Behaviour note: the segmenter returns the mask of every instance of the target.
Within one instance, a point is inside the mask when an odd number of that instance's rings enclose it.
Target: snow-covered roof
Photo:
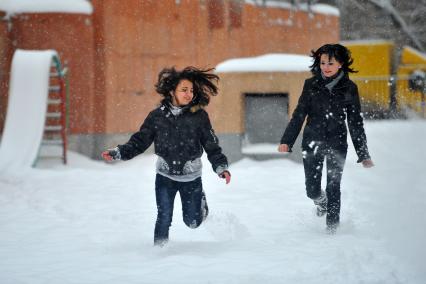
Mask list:
[[[330,5],[324,4],[313,4],[315,5],[311,5],[311,8],[314,13],[317,13],[329,15],[340,16],[340,11],[335,7]]]
[[[349,40],[341,41],[340,43],[343,45],[359,45],[372,44],[370,45],[379,44],[392,44],[393,42],[389,40],[379,39],[359,39],[357,40]]]
[[[93,8],[90,2],[86,0],[0,0],[0,10],[5,11],[8,16],[15,14],[24,13],[67,13],[90,14],[93,12]]]
[[[260,0],[245,0],[245,3],[248,4],[258,6],[262,6],[278,8],[287,9],[297,9],[305,12],[309,11],[308,6],[307,4],[302,3],[295,6],[288,2],[277,1],[271,0],[264,1]],[[340,11],[335,7],[330,5],[324,4],[315,4],[310,6],[312,12],[320,14],[323,14],[336,16],[340,16]]]
[[[420,51],[412,47],[408,46],[406,46],[405,44],[404,49],[406,49],[420,57],[424,59],[426,58],[426,53]]]
[[[309,66],[312,65],[312,61],[311,57],[303,55],[289,54],[265,54],[257,57],[239,58],[230,59],[220,63],[216,67],[216,72],[220,73],[231,72],[304,72],[310,70]]]

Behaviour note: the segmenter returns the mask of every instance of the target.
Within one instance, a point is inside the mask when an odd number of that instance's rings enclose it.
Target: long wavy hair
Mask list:
[[[315,51],[313,49],[311,52],[311,57],[313,58],[314,62],[310,67],[312,74],[316,75],[321,73],[320,64],[321,55],[326,54],[331,58],[333,57],[342,65],[341,70],[346,74],[350,73],[354,73],[359,72],[350,67],[354,61],[348,48],[340,44],[325,44]]]
[[[186,79],[193,83],[193,90],[194,96],[192,101],[190,104],[194,106],[197,105],[204,106],[209,105],[210,97],[218,94],[218,89],[216,85],[219,80],[219,77],[211,72],[215,69],[214,68],[208,69],[199,69],[193,66],[189,66],[180,71],[175,69],[175,67],[165,68],[159,73],[157,83],[155,84],[156,92],[164,97],[161,103],[167,102],[172,103],[172,94],[176,89],[180,81]]]

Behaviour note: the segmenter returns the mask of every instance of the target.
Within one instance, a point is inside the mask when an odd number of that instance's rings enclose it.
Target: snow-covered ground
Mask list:
[[[203,181],[211,213],[206,223],[196,230],[185,227],[182,221],[179,201],[177,197],[170,243],[164,248],[153,247],[153,231],[156,214],[154,191],[154,155],[143,155],[131,161],[118,163],[113,165],[92,161],[71,152],[69,166],[52,163],[46,163],[38,168],[0,176],[0,283],[268,283],[425,283],[426,235],[426,122],[417,120],[367,122],[366,127],[370,150],[376,167],[366,170],[356,163],[353,147],[350,147],[342,184],[342,225],[336,236],[325,234],[325,220],[315,216],[312,203],[305,197],[302,165],[283,159],[258,162],[245,159],[231,166],[232,180],[230,185],[226,185],[212,173],[209,164],[205,161]]]

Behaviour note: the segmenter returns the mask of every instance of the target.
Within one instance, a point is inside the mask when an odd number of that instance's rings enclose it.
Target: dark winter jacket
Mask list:
[[[185,108],[181,114],[176,116],[172,114],[167,104],[164,104],[149,113],[138,132],[132,135],[130,139],[126,144],[118,146],[122,160],[128,160],[142,153],[154,142],[155,153],[166,161],[168,165],[169,174],[174,175],[183,175],[183,168],[185,163],[201,157],[204,148],[215,172],[218,167],[227,169],[228,164],[227,159],[218,143],[218,139],[213,130],[207,112],[198,107],[189,108]]]
[[[302,144],[302,149],[306,151],[312,150],[316,146],[324,145],[331,148],[347,151],[347,129],[345,121],[347,119],[349,129],[354,146],[360,162],[366,159],[371,159],[368,152],[366,136],[364,129],[359,96],[356,84],[352,82],[346,73],[338,82],[330,92],[325,86],[327,82],[319,75],[306,80],[297,106],[281,140],[281,144],[288,144],[291,149],[302,127],[306,116],[307,120],[304,130]]]

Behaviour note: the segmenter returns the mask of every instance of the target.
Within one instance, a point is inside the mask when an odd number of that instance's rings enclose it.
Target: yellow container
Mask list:
[[[364,41],[346,41],[341,43],[351,51],[354,62],[352,67],[359,72],[351,74],[351,79],[357,84],[364,109],[378,111],[389,110],[390,100],[390,92],[391,66],[393,58],[393,54],[394,44],[389,41],[368,40]]]

